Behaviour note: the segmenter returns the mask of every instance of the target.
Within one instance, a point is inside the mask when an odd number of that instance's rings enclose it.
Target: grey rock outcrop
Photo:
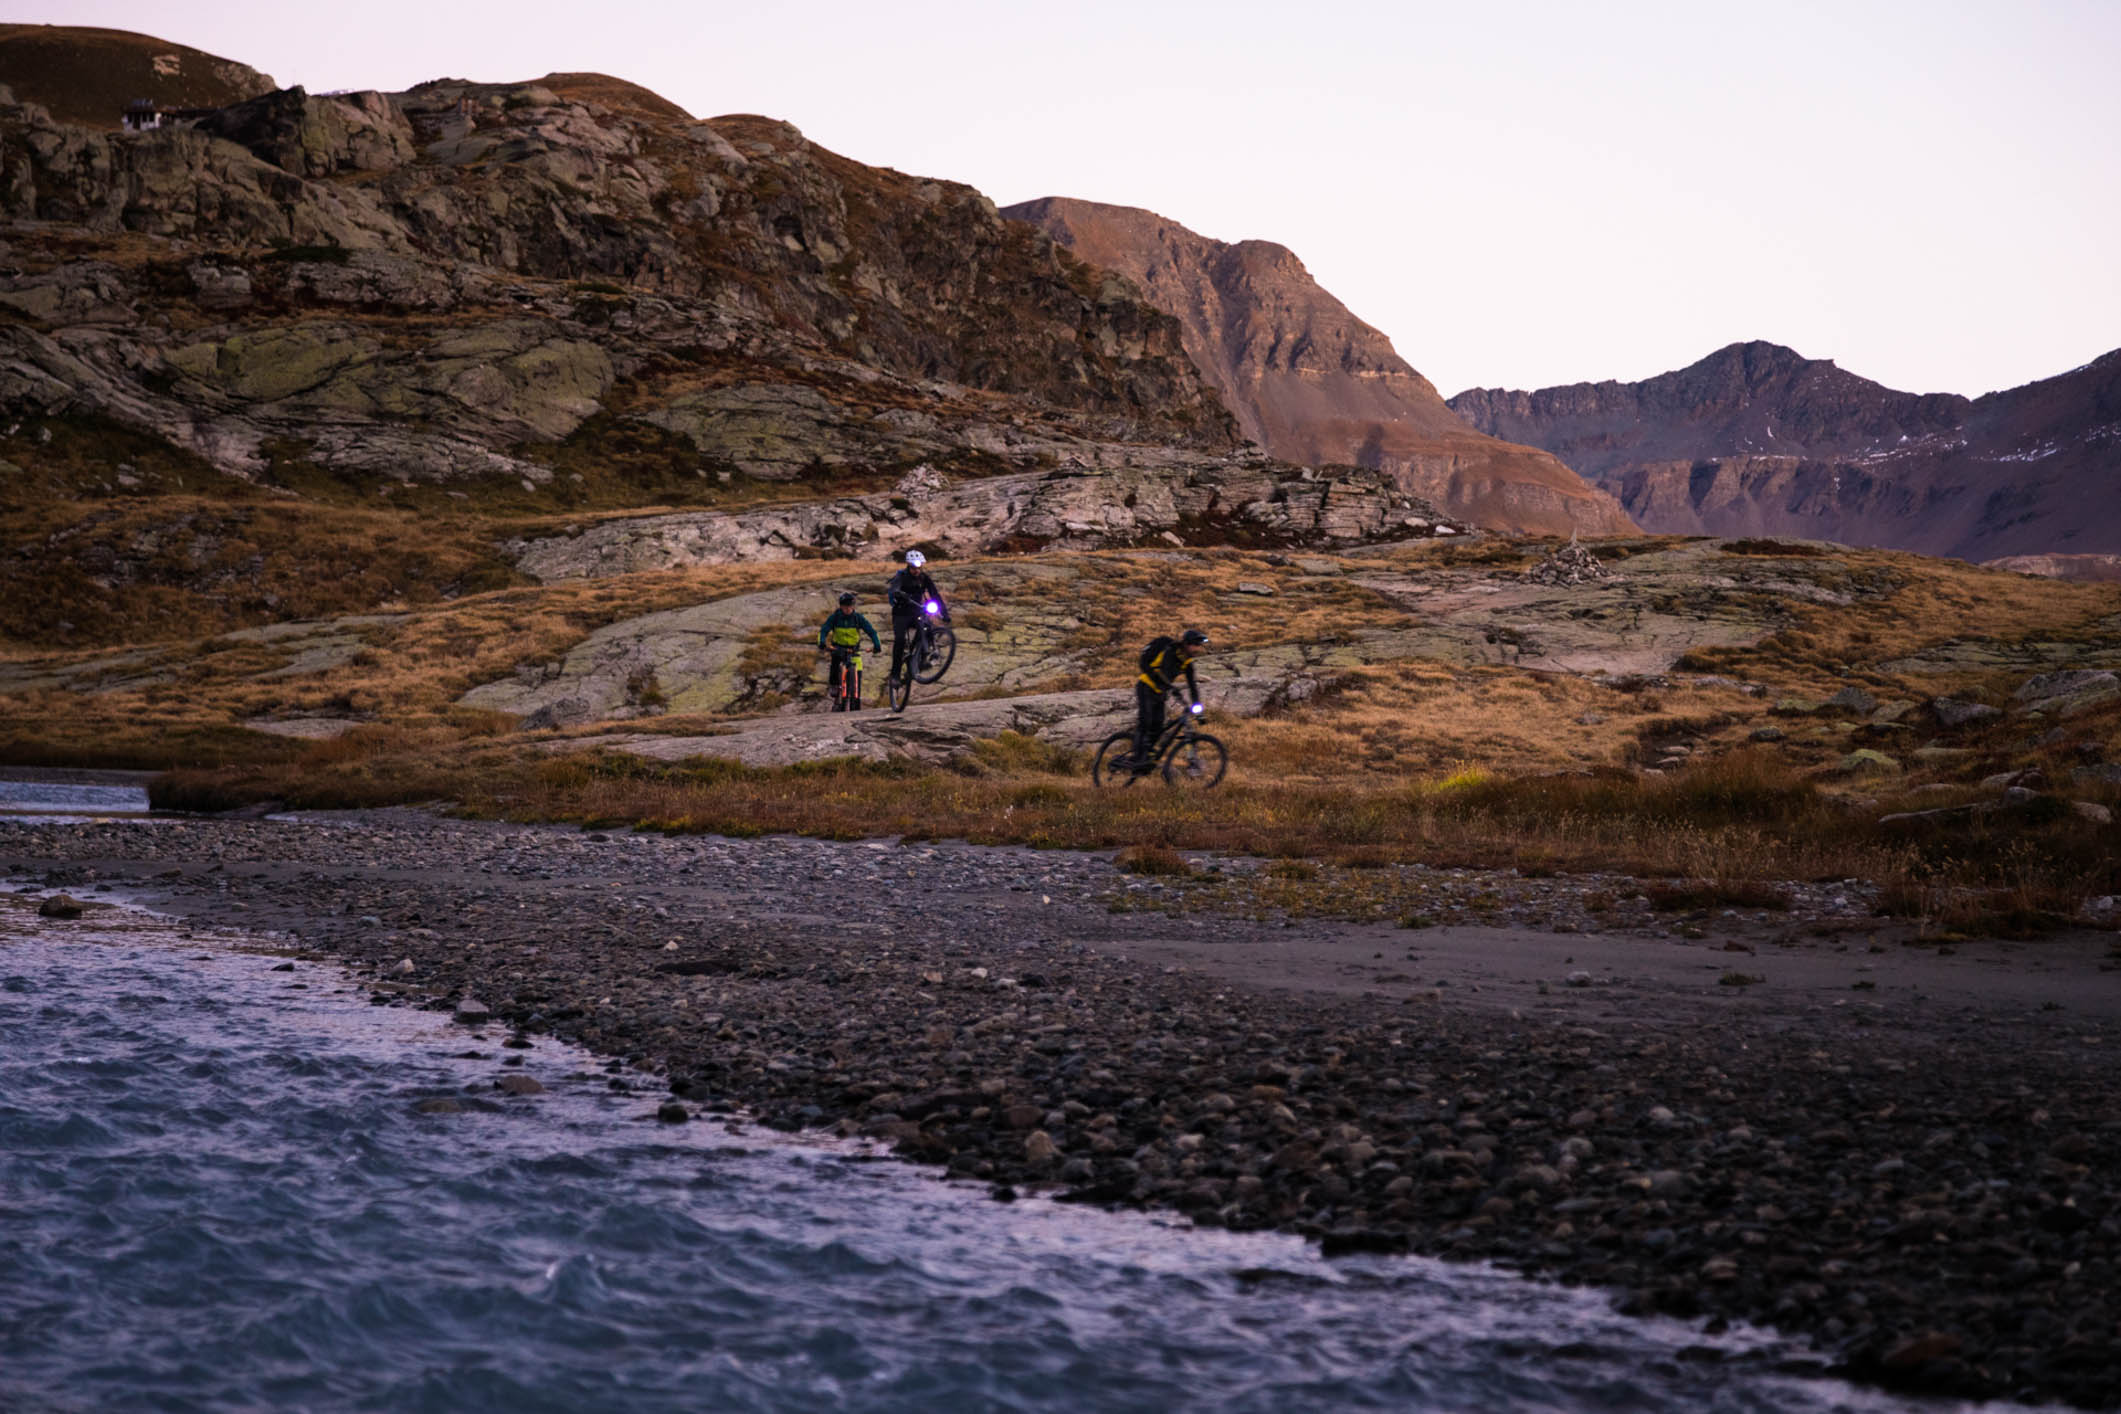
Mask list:
[[[23,317],[0,324],[0,410],[12,415],[94,417],[162,438],[237,477],[260,478],[274,454],[355,479],[543,482],[556,448],[604,413],[617,434],[683,438],[693,475],[789,480],[821,472],[881,475],[925,459],[986,472],[1057,463],[1054,447],[1136,443],[1215,454],[1238,448],[1234,424],[1184,356],[1178,326],[1114,276],[1082,264],[966,187],[861,166],[817,149],[789,125],[740,115],[704,125],[641,90],[595,75],[556,75],[534,84],[434,83],[397,95],[270,92],[155,132],[112,132],[59,123],[36,105],[0,103],[0,215],[12,267],[0,276],[0,302]],[[107,259],[122,242],[143,242],[144,258]]]
[[[199,130],[243,146],[264,162],[300,177],[325,177],[348,172],[388,172],[412,160],[417,152],[412,126],[393,101],[381,93],[369,92],[312,98],[299,86],[270,93],[218,110],[195,123]]]
[[[576,535],[524,542],[514,549],[519,569],[545,581],[827,553],[878,560],[921,545],[956,558],[1007,549],[1052,548],[1082,549],[1134,544],[1153,536],[1206,536],[1210,542],[1316,546],[1420,538],[1460,531],[1427,505],[1370,476],[1314,476],[1270,463],[1161,456],[1140,464],[1100,468],[1076,462],[1050,472],[980,478],[949,486],[910,476],[898,492],[737,513],[687,513],[603,522]]]
[[[1630,675],[1662,673],[1690,649],[1756,642],[1777,621],[1771,569],[1746,561],[1732,578],[1703,576],[1711,548],[1691,546],[1632,557],[1628,576],[1561,588],[1461,571],[1367,563],[1377,549],[1349,558],[1346,582],[1405,608],[1403,626],[1354,631],[1331,639],[1227,648],[1203,660],[1203,680],[1215,709],[1248,712],[1305,700],[1336,669],[1417,659],[1464,665],[1499,664],[1553,672]],[[819,687],[816,626],[842,588],[870,597],[879,589],[880,566],[799,587],[743,594],[626,620],[598,629],[554,661],[522,664],[513,676],[475,687],[461,699],[466,706],[507,713],[525,726],[558,727],[671,713],[708,715],[785,710]],[[1066,558],[987,560],[976,565],[982,601],[956,601],[959,650],[943,690],[958,697],[1019,698],[1092,670],[1107,646],[1076,614],[1074,600],[1091,571]],[[1182,551],[1134,550],[1129,558],[1189,560]],[[982,627],[975,612],[983,602],[1007,607]],[[945,594],[952,593],[954,570],[939,566]],[[917,696],[922,716],[940,707]],[[1008,702],[988,702],[982,710],[1004,712]],[[1113,689],[1125,705],[1123,673]]]

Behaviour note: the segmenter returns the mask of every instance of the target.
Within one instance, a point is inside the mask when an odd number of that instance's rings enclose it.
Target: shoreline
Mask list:
[[[1792,920],[1733,919],[1701,940],[1455,927],[1419,930],[1159,908],[1112,913],[1132,882],[1103,856],[941,844],[652,836],[471,823],[394,811],[284,820],[69,824],[0,820],[0,862],[13,888],[119,887],[162,912],[253,930],[278,930],[411,1005],[475,997],[501,1020],[660,1072],[682,1103],[739,1106],[771,1126],[867,1135],[951,1176],[1111,1205],[1179,1210],[1201,1225],[1292,1231],[1343,1249],[1489,1259],[1516,1272],[1620,1292],[1623,1309],[1751,1322],[1815,1340],[1846,1376],[1914,1390],[2112,1405],[2121,1386],[2121,1110],[2114,1101],[2116,990],[2093,987],[2106,939],[1870,951],[1858,936],[1779,945]],[[1770,977],[1760,985],[1718,986],[1712,967]]]

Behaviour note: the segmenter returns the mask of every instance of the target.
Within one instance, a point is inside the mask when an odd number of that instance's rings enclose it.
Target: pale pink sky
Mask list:
[[[596,69],[640,82],[702,116],[751,110],[790,120],[821,144],[863,161],[973,183],[1003,204],[1050,193],[1150,207],[1209,236],[1280,240],[1448,395],[1472,384],[1522,387],[1659,373],[1737,339],[1770,338],[1898,388],[1975,394],[2055,374],[2121,345],[2121,2],[2082,0],[1715,3],[1094,3],[1038,5],[812,0],[804,5],[363,0],[354,4],[57,0],[13,7],[9,19],[132,28],[240,60],[310,89],[399,88],[442,75],[497,81]]]

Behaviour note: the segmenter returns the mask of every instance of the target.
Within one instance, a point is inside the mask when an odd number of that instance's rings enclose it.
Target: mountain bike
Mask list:
[[[1187,709],[1176,714],[1153,744],[1145,763],[1133,760],[1134,733],[1118,732],[1101,743],[1093,762],[1092,776],[1095,785],[1126,788],[1150,773],[1159,772],[1168,787],[1204,790],[1217,786],[1227,769],[1227,752],[1220,740],[1196,729],[1197,714]]]
[[[910,702],[911,687],[916,683],[931,684],[938,682],[954,660],[956,641],[952,627],[937,617],[938,607],[930,604],[910,629],[901,672],[887,680],[888,703],[894,710],[903,711]]]
[[[861,709],[861,688],[863,660],[859,652],[851,648],[835,646],[830,649],[827,695],[829,712],[857,711]]]

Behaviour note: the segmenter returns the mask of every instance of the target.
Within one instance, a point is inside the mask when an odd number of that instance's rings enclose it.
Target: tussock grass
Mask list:
[[[975,775],[899,762],[824,761],[770,770],[709,758],[671,764],[590,752],[553,757],[464,728],[403,736],[380,731],[307,747],[300,757],[235,769],[171,772],[152,789],[158,805],[206,809],[266,798],[301,807],[338,808],[446,799],[475,816],[726,834],[799,833],[846,840],[890,835],[1081,849],[1133,849],[1132,860],[1162,859],[1160,852],[1210,850],[1291,860],[1273,875],[1279,885],[1303,891],[1313,860],[1350,868],[1419,862],[1441,867],[1515,868],[1524,873],[1609,871],[1672,880],[1661,895],[1676,907],[1776,908],[1783,896],[1767,881],[1865,879],[1882,882],[1929,918],[2009,918],[2005,904],[2033,915],[2073,907],[2088,893],[2121,891],[2121,877],[2107,833],[2078,818],[1972,825],[1948,839],[1911,842],[1840,806],[1811,778],[1763,753],[1743,753],[1654,778],[1611,772],[1516,778],[1458,772],[1392,786],[1298,785],[1236,778],[1212,794],[1096,790],[1074,770],[1046,770],[1022,743],[995,747],[997,766]]]
[[[1114,863],[1121,872],[1149,876],[1190,876],[1195,872],[1191,863],[1175,850],[1160,844],[1127,846],[1115,856]]]

